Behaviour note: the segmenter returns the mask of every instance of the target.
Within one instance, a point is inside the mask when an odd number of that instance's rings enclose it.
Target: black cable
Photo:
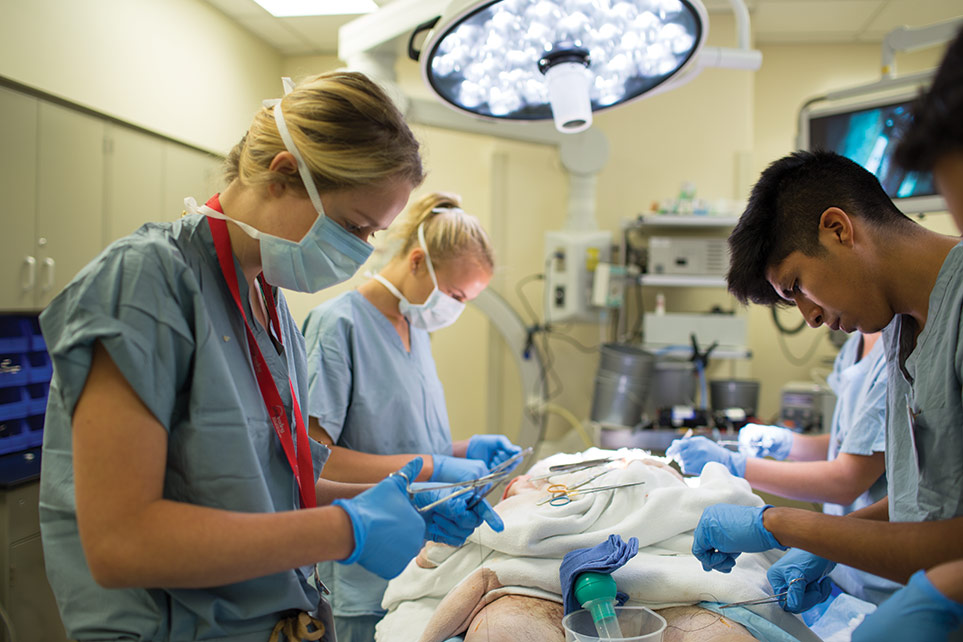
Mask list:
[[[629,339],[630,342],[641,339],[642,337],[642,329],[644,318],[644,307],[643,288],[637,279],[634,288],[636,295],[636,313],[637,315],[635,324],[631,332]]]
[[[529,316],[530,318],[530,323],[533,325],[537,324],[538,320],[537,313],[532,306],[525,295],[523,290],[523,286],[535,280],[544,280],[545,276],[543,273],[537,273],[522,278],[517,282],[515,287],[517,295]]]
[[[773,305],[771,306],[771,313],[773,321],[780,333],[784,335],[792,335],[797,334],[805,328],[807,324],[804,316],[801,320],[798,326],[791,328],[787,328],[783,326],[778,316],[777,310],[777,306]]]
[[[584,353],[591,354],[597,353],[600,347],[599,345],[593,346],[592,347],[586,346],[568,335],[549,328],[545,330],[546,334],[550,337],[554,337],[563,340],[577,348],[580,351]]]
[[[789,347],[783,334],[778,334],[777,339],[784,357],[793,365],[797,367],[807,365],[817,351],[821,337],[819,333],[817,333],[813,343],[803,357],[797,357],[790,352]]]

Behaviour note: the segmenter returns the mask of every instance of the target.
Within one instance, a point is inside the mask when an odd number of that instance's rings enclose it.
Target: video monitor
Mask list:
[[[945,202],[938,194],[931,174],[904,170],[893,159],[900,135],[910,124],[915,93],[904,93],[900,96],[891,95],[852,103],[804,110],[800,121],[802,130],[800,140],[804,148],[834,151],[857,162],[875,175],[887,193],[905,214],[946,210]]]

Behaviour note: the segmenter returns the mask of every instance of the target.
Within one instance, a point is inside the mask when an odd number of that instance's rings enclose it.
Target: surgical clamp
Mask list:
[[[797,577],[789,582],[785,591],[761,598],[759,598],[721,605],[717,608],[723,609],[740,606],[756,605],[772,603],[776,603],[778,602],[789,593],[789,587],[796,582],[805,580],[801,577]]]
[[[409,499],[413,499],[416,493],[453,488],[458,489],[425,506],[415,508],[420,512],[426,512],[449,500],[467,493],[476,493],[476,498],[480,498],[486,489],[501,482],[510,475],[516,462],[520,462],[534,451],[529,447],[493,467],[486,475],[475,479],[452,483],[433,484],[429,482],[421,484],[418,488],[412,488],[411,481],[407,476],[399,471],[391,474],[402,477],[405,481]]]

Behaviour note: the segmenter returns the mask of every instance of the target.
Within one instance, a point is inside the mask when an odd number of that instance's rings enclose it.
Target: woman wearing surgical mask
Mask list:
[[[462,211],[458,197],[434,192],[420,199],[391,231],[400,249],[383,269],[359,287],[322,304],[309,313],[303,329],[308,348],[309,424],[312,436],[333,449],[323,476],[342,482],[360,481],[373,471],[385,475],[418,453],[426,461],[419,480],[456,481],[478,477],[520,450],[502,435],[480,435],[452,444],[444,394],[430,350],[429,333],[454,323],[466,304],[486,288],[493,274],[493,253],[488,235],[475,217]],[[321,577],[330,585],[339,642],[372,642],[375,625],[384,613],[380,604],[387,583],[361,567],[323,565]]]
[[[388,97],[362,74],[335,72],[307,80],[278,101],[267,102],[227,161],[229,186],[201,207],[188,200],[188,215],[173,223],[150,224],[112,245],[75,277],[42,314],[40,323],[55,366],[45,424],[40,500],[40,516],[46,566],[68,636],[76,640],[217,640],[237,642],[332,639],[330,610],[316,576],[315,563],[328,560],[357,564],[382,577],[395,576],[420,549],[426,532],[457,542],[477,525],[487,510],[452,501],[422,513],[423,499],[410,500],[402,476],[393,476],[375,485],[340,484],[317,478],[329,451],[308,438],[303,413],[307,397],[307,368],[303,342],[279,287],[313,292],[351,276],[371,252],[367,237],[392,222],[423,177],[417,141]],[[409,479],[418,475],[421,463],[414,459],[402,471]]]

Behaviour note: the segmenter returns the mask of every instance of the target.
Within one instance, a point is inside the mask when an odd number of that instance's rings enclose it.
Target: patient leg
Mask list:
[[[508,595],[497,599],[485,607],[471,622],[465,637],[465,642],[564,642],[565,638],[561,623],[563,612],[563,604],[535,597],[516,595]]]
[[[702,642],[706,641],[719,642],[748,642],[756,639],[743,626],[704,608],[692,605],[666,608],[657,611],[667,622],[667,627],[662,642]]]

